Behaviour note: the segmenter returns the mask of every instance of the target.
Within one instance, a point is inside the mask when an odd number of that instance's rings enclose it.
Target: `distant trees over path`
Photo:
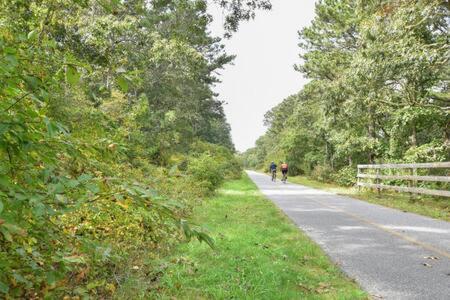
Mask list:
[[[448,3],[441,1],[319,1],[316,7],[316,15],[311,25],[300,31],[300,44],[303,63],[294,67],[311,81],[298,93],[289,97],[268,112],[264,118],[269,131],[257,141],[256,148],[248,150],[244,155],[247,166],[260,167],[271,161],[288,160],[292,173],[304,173],[325,179],[335,175],[335,179],[345,182],[355,177],[356,163],[393,162],[432,162],[448,160],[450,153],[450,110],[448,23],[446,19],[449,13]]]

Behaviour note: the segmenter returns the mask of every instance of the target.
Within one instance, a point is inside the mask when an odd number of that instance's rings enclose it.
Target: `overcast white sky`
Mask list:
[[[226,101],[225,110],[228,121],[232,128],[232,137],[237,150],[242,151],[254,146],[256,139],[264,133],[266,129],[263,125],[263,117],[266,112],[279,103],[286,97],[299,91],[306,82],[302,75],[293,69],[293,65],[299,63],[298,31],[302,28],[309,25],[314,15],[314,0],[272,0],[273,10],[266,12],[258,12],[255,20],[242,23],[237,33],[229,40],[224,40],[228,54],[237,54],[234,63],[221,72],[222,83],[218,84],[214,90],[220,94],[220,99]],[[216,8],[211,8],[210,12],[215,20],[211,27],[212,33],[219,36],[223,33],[222,28],[223,16],[221,10]]]

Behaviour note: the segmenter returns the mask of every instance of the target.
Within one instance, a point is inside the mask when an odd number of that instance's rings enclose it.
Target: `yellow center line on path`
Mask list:
[[[391,229],[387,228],[382,225],[373,222],[369,220],[354,214],[346,211],[342,209],[322,202],[315,199],[310,199],[326,207],[337,210],[353,218],[375,227],[383,231],[399,238],[433,252],[439,255],[450,259],[450,253],[444,250],[437,248],[432,245],[417,240],[407,235],[403,234]]]

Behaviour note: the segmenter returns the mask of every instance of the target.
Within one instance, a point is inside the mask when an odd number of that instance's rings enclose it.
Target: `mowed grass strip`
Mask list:
[[[420,195],[416,195],[412,197],[407,193],[399,193],[391,191],[382,191],[379,196],[376,191],[369,189],[362,189],[359,192],[357,187],[344,187],[331,183],[324,183],[302,176],[296,176],[294,177],[289,177],[287,181],[311,187],[326,190],[338,194],[352,197],[361,200],[397,209],[404,211],[418,214],[446,221],[450,221],[450,202],[448,198],[443,198]]]
[[[247,176],[243,175],[243,179],[226,182],[216,197],[208,200],[195,210],[192,221],[198,224],[207,224],[210,234],[216,240],[216,249],[212,250],[207,245],[193,242],[179,246],[171,257],[164,262],[165,270],[151,296],[161,299],[366,299],[367,295],[353,282],[346,277],[329,259],[316,244],[299,231],[294,224],[277,209],[273,203],[260,194],[256,187]]]

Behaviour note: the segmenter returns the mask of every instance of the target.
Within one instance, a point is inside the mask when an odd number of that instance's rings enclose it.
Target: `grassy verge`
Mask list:
[[[407,212],[411,212],[438,219],[450,221],[450,200],[443,198],[435,198],[424,196],[416,196],[412,198],[406,193],[402,194],[389,191],[383,191],[380,196],[377,193],[363,188],[360,192],[356,187],[344,187],[331,183],[325,183],[313,180],[303,176],[297,176],[295,177],[288,177],[290,182],[325,190],[339,194],[349,196],[369,202],[385,206],[402,210]]]
[[[194,242],[180,245],[171,257],[158,263],[162,275],[152,290],[151,298],[168,299],[367,299],[366,294],[353,282],[344,276],[340,271],[317,246],[297,229],[272,203],[262,196],[248,177],[244,175],[243,179],[227,182],[214,198],[208,200],[194,211],[193,221],[199,224],[207,224],[212,237],[216,240],[216,249],[212,250],[207,245]]]

